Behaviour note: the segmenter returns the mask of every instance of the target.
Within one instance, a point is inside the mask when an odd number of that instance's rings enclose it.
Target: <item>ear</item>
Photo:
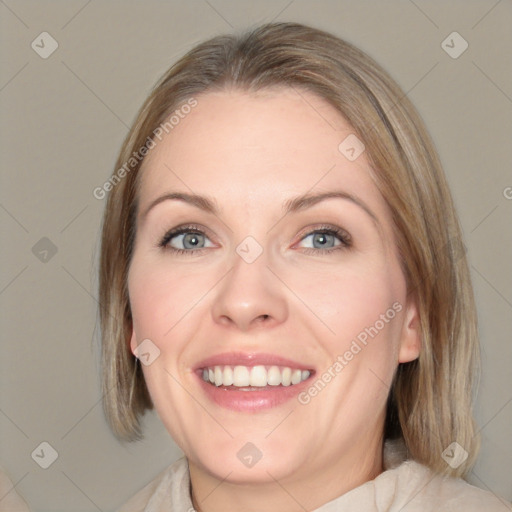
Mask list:
[[[135,336],[135,331],[132,327],[132,333],[130,343],[130,348],[133,355],[137,357],[136,352],[135,352],[138,345],[137,346],[136,334]]]
[[[410,362],[418,358],[421,350],[421,341],[420,320],[417,305],[416,297],[411,297],[407,302],[404,321],[402,328],[398,361],[400,363]]]

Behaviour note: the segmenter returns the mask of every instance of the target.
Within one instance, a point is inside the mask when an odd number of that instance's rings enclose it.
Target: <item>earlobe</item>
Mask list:
[[[130,347],[132,354],[136,357],[137,357],[136,354],[137,342],[135,332],[133,328],[132,330],[132,334],[130,342]]]
[[[412,361],[418,358],[421,350],[421,337],[420,320],[417,305],[415,299],[411,299],[407,305],[401,336],[401,342],[398,360],[399,363],[403,363]]]

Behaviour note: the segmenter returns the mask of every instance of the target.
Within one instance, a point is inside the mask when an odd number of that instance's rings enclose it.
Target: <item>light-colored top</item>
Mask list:
[[[471,512],[512,512],[512,505],[491,493],[472,486],[463,480],[439,475],[422,465],[411,460],[404,460],[400,452],[392,445],[387,442],[384,451],[384,465],[385,471],[374,479],[317,508],[314,512],[448,512],[456,511]],[[190,512],[194,510],[190,494],[190,477],[187,459],[183,457],[168,467],[116,512]]]
[[[7,472],[0,465],[0,512],[30,512],[27,504],[18,494]]]

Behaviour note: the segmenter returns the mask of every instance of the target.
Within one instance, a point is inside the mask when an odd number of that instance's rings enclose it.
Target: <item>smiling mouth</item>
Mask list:
[[[205,382],[217,387],[222,387],[239,391],[254,391],[268,386],[279,387],[285,387],[297,385],[306,380],[312,375],[313,370],[304,370],[283,366],[267,366],[261,365],[249,366],[235,365],[237,366],[225,365],[217,365],[200,369],[200,375]]]

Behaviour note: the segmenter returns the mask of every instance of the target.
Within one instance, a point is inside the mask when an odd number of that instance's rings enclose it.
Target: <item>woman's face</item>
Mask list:
[[[192,466],[220,479],[239,482],[297,479],[313,474],[324,475],[379,464],[387,395],[397,364],[417,358],[419,347],[415,304],[407,302],[406,285],[397,255],[390,212],[372,180],[366,156],[354,142],[352,129],[334,108],[312,93],[281,88],[256,94],[236,91],[208,93],[196,97],[197,105],[149,153],[142,170],[135,246],[128,281],[133,322],[132,353],[144,339],[142,362],[145,379],[158,414],[174,439],[188,457]]]

